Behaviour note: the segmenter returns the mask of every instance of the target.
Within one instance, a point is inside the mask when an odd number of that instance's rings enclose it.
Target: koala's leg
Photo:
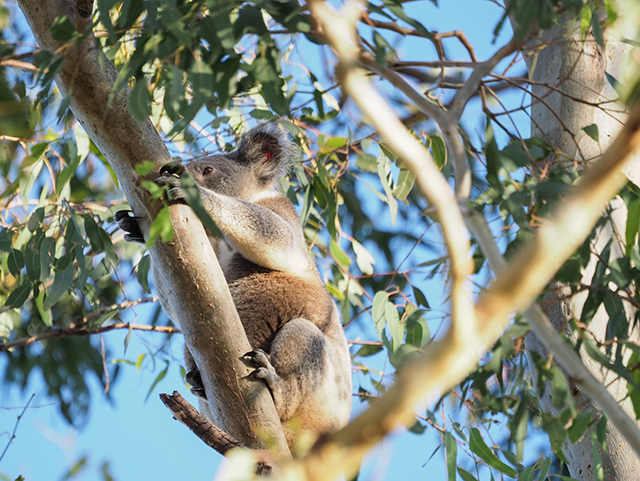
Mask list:
[[[305,319],[299,318],[286,323],[278,332],[271,346],[270,355],[266,356],[262,351],[253,351],[245,356],[245,360],[249,361],[257,368],[249,377],[263,380],[271,391],[280,419],[284,421],[291,420],[298,421],[302,428],[318,433],[336,429],[348,421],[351,402],[351,384],[349,368],[343,369],[341,357],[331,341],[312,323]]]

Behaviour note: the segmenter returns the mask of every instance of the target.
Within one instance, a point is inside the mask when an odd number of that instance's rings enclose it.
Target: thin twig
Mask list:
[[[181,333],[179,329],[169,326],[138,325],[129,323],[120,322],[106,326],[102,326],[91,329],[79,327],[69,327],[58,329],[54,329],[23,338],[5,342],[0,344],[0,353],[15,347],[20,347],[32,344],[39,341],[56,338],[75,336],[84,336],[103,333],[115,330],[127,329],[132,330],[158,332],[168,334]]]
[[[0,462],[1,462],[13,440],[15,439],[18,426],[29,405],[35,396],[35,393],[33,393],[20,413],[17,418],[15,423],[14,428],[5,448],[0,456]]]
[[[482,80],[502,59],[511,54],[518,48],[519,43],[513,39],[501,48],[488,60],[476,66],[466,82],[464,87],[457,91],[450,105],[450,111],[456,121],[459,120],[467,103],[477,90]]]

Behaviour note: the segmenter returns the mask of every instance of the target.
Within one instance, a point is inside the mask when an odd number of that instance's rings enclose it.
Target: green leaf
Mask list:
[[[35,240],[30,241],[26,249],[25,254],[25,262],[27,274],[29,278],[32,282],[38,281],[41,275],[40,252],[39,253],[40,246],[37,240],[33,239]],[[40,239],[40,245],[42,240],[42,236]],[[43,235],[41,231],[41,236]]]
[[[170,219],[168,207],[166,206],[158,212],[157,217],[153,221],[150,227],[149,234],[149,238],[146,242],[147,247],[151,248],[160,237],[163,242],[170,242],[174,237],[175,233]]]
[[[165,361],[166,366],[165,367],[158,375],[151,386],[145,398],[145,402],[148,399],[153,390],[156,386],[166,375],[168,371],[170,365],[169,361]]]
[[[458,473],[463,480],[464,481],[479,481],[472,474],[465,470],[459,467],[458,468]]]
[[[525,469],[524,469],[522,473],[519,478],[519,481],[532,481],[534,480],[535,470],[533,466],[531,466]]]
[[[640,226],[640,199],[635,199],[628,204],[628,213],[625,232],[626,252],[629,253],[632,246],[636,245],[636,239]]]
[[[444,440],[446,461],[447,473],[447,477],[448,481],[456,481],[457,453],[457,444],[455,438],[448,430],[445,434],[445,438]]]
[[[259,109],[255,109],[248,113],[252,117],[259,120],[269,120],[274,118],[275,116],[272,112],[268,110]]]
[[[145,255],[147,256],[143,256],[137,266],[137,277],[138,281],[146,294],[151,292],[149,286],[148,279],[148,275],[150,270],[151,264],[151,259],[149,255]]]
[[[543,428],[549,437],[549,439],[553,451],[557,454],[561,451],[562,447],[567,435],[563,422],[556,417],[543,412],[541,413],[542,419],[542,424]]]
[[[385,5],[393,14],[413,27],[421,34],[425,37],[431,39],[433,38],[431,34],[421,23],[414,19],[408,16],[405,12],[402,6],[393,0],[383,0]]]
[[[596,142],[599,142],[599,130],[597,125],[596,124],[592,124],[582,128],[583,131]]]
[[[74,24],[65,16],[57,16],[52,23],[49,28],[50,32],[53,39],[60,42],[67,42],[71,40],[76,34],[76,30]]]
[[[444,141],[440,136],[433,134],[428,136],[430,147],[434,160],[436,164],[441,171],[446,164],[447,156],[447,152],[446,145]]]
[[[34,300],[37,309],[41,317],[43,323],[48,327],[52,327],[53,323],[52,322],[52,314],[50,309],[43,309],[43,302],[46,294],[45,290],[41,290],[38,295]]]
[[[483,460],[490,466],[507,475],[512,477],[516,477],[517,473],[514,469],[503,463],[491,450],[485,443],[482,436],[477,428],[471,428],[471,431],[469,441],[469,447],[471,451]]]
[[[10,272],[14,277],[18,277],[20,274],[20,272],[24,266],[24,256],[21,251],[16,249],[12,249],[8,256],[7,263]]]
[[[384,305],[384,314],[388,330],[392,340],[392,350],[395,352],[402,344],[404,337],[404,324],[401,324],[399,314],[396,306],[391,302],[387,301]]]
[[[28,220],[27,227],[30,232],[34,233],[37,229],[42,223],[44,219],[44,208],[37,208],[31,215]]]
[[[418,434],[419,435],[423,434],[426,430],[426,425],[421,424],[420,421],[416,420],[416,421],[412,426],[407,429],[414,434]]]
[[[8,228],[2,228],[0,231],[0,252],[10,252],[12,248],[12,241],[13,231]]]
[[[429,311],[423,309],[416,309],[405,319],[405,327],[407,334],[406,343],[418,348],[424,347],[431,339],[429,326],[423,317],[423,314]]]
[[[540,470],[539,477],[539,481],[545,481],[545,479],[550,468],[551,464],[551,458],[547,458],[545,457]]]
[[[390,168],[390,164],[389,160],[385,155],[381,155],[378,159],[378,174],[384,191],[386,195],[386,201],[389,206],[389,210],[391,215],[391,220],[392,226],[395,226],[395,222],[397,217],[398,207],[397,201],[393,195],[392,185],[391,187],[392,179]]]
[[[604,477],[603,462],[600,454],[599,445],[597,441],[597,437],[595,432],[591,433],[592,454],[594,475],[598,481],[604,481]]]
[[[180,185],[184,193],[186,202],[193,210],[204,226],[207,231],[216,238],[223,239],[224,235],[207,212],[201,198],[199,189],[189,174],[186,172],[180,176]]]
[[[20,285],[15,288],[11,293],[7,299],[5,306],[9,308],[19,308],[23,306],[23,305],[29,297],[33,287],[31,283],[28,279],[23,279]]]
[[[55,239],[51,237],[45,237],[42,241],[39,252],[40,258],[40,281],[45,282],[49,278],[51,270],[53,266],[53,262],[55,258]]]
[[[340,265],[346,268],[351,265],[351,261],[344,251],[340,247],[336,242],[332,239],[330,243],[330,251],[331,255],[336,262]]]
[[[94,219],[92,215],[88,214],[83,215],[84,222],[84,226],[86,234],[89,239],[91,247],[95,254],[100,253],[104,250],[104,244],[100,232],[101,228],[97,224]]]
[[[415,176],[411,170],[401,168],[393,193],[395,197],[404,202],[405,202],[415,183]]]
[[[366,357],[374,355],[383,350],[382,346],[378,345],[364,345],[359,349],[355,355],[355,356]]]
[[[102,244],[104,251],[106,255],[106,259],[110,262],[112,266],[117,267],[119,263],[118,257],[110,237],[104,230],[100,228],[99,233],[102,240]]]
[[[152,181],[146,180],[142,180],[140,185],[148,191],[154,199],[158,199],[162,198],[165,194],[166,190],[162,187]]]
[[[58,174],[56,181],[56,194],[59,196],[63,189],[75,173],[82,159],[79,155],[74,155],[73,161]]]
[[[640,390],[634,388],[630,385],[628,385],[628,390],[630,399],[631,399],[635,414],[636,415],[636,419],[640,419]],[[634,351],[628,361],[628,366],[640,366],[640,354]],[[640,384],[640,367],[636,367],[636,368],[630,371],[630,375],[636,383]]]
[[[416,304],[419,306],[423,306],[428,309],[430,309],[430,307],[425,295],[423,294],[421,290],[414,286],[413,285],[413,290],[414,296],[416,300]]]
[[[375,294],[372,306],[372,315],[375,327],[379,337],[383,342],[386,341],[386,337],[382,334],[385,326],[385,314],[384,305],[388,302],[388,298],[389,294],[384,291],[379,291]]]
[[[64,270],[56,272],[53,284],[47,293],[47,296],[43,304],[43,309],[50,309],[67,291],[71,286],[75,271],[75,267],[73,263],[70,263]]]
[[[590,426],[592,421],[592,414],[588,412],[579,414],[574,418],[571,426],[567,430],[569,437],[570,441],[574,444],[580,441]]]
[[[138,175],[144,176],[150,173],[156,168],[156,164],[149,160],[145,160],[141,162],[140,162],[135,165],[135,170]]]
[[[373,265],[375,264],[375,259],[371,253],[361,244],[354,239],[352,241],[352,247],[356,256],[356,262],[361,272],[366,275],[371,275],[374,271]]]

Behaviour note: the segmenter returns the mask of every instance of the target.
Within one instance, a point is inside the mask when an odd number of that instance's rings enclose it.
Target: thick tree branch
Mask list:
[[[270,394],[263,385],[244,379],[249,370],[238,358],[251,349],[236,312],[223,276],[204,229],[189,207],[174,204],[169,210],[176,235],[173,242],[166,244],[158,242],[151,252],[155,268],[160,270],[172,290],[172,300],[187,343],[201,372],[208,399],[215,400],[216,412],[223,419],[224,428],[251,448],[267,448],[265,438],[269,437],[269,447],[282,455],[289,452]],[[127,103],[129,87],[115,92],[113,88],[119,73],[103,54],[88,29],[92,21],[87,2],[76,3],[70,0],[20,0],[19,4],[41,48],[63,53],[65,59],[56,81],[62,93],[71,96],[71,109],[91,138],[109,161],[134,212],[139,217],[143,233],[148,233],[150,223],[163,205],[152,200],[140,183],[142,179],[135,171],[135,165],[145,160],[151,160],[159,166],[171,160],[168,150],[150,121],[139,122],[133,118]],[[49,28],[57,16],[67,16],[79,32],[88,34],[86,40],[70,45],[64,45],[52,38]]]

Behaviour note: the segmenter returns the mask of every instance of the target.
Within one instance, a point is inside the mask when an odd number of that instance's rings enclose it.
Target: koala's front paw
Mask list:
[[[168,176],[164,175],[157,178],[154,182],[159,186],[168,188],[168,200],[172,202],[183,200],[185,197],[184,193],[180,186],[180,178],[175,176]]]
[[[262,379],[273,394],[276,385],[282,380],[280,378],[271,364],[268,356],[262,349],[256,349],[245,354],[240,358],[244,364],[255,369],[246,377],[250,379]]]
[[[172,162],[164,165],[160,170],[160,176],[155,181],[156,184],[162,187],[167,186],[168,188],[169,201],[178,201],[184,199],[185,195],[180,186],[180,176],[185,170],[184,165],[178,162]]]
[[[117,222],[120,229],[126,232],[124,237],[126,241],[133,242],[144,243],[145,241],[137,221],[138,217],[134,216],[132,211],[126,210],[122,210],[114,213],[114,220]]]
[[[203,399],[207,399],[200,373],[198,368],[194,368],[194,369],[188,372],[185,377],[185,381],[192,387],[190,389],[193,394]]]

